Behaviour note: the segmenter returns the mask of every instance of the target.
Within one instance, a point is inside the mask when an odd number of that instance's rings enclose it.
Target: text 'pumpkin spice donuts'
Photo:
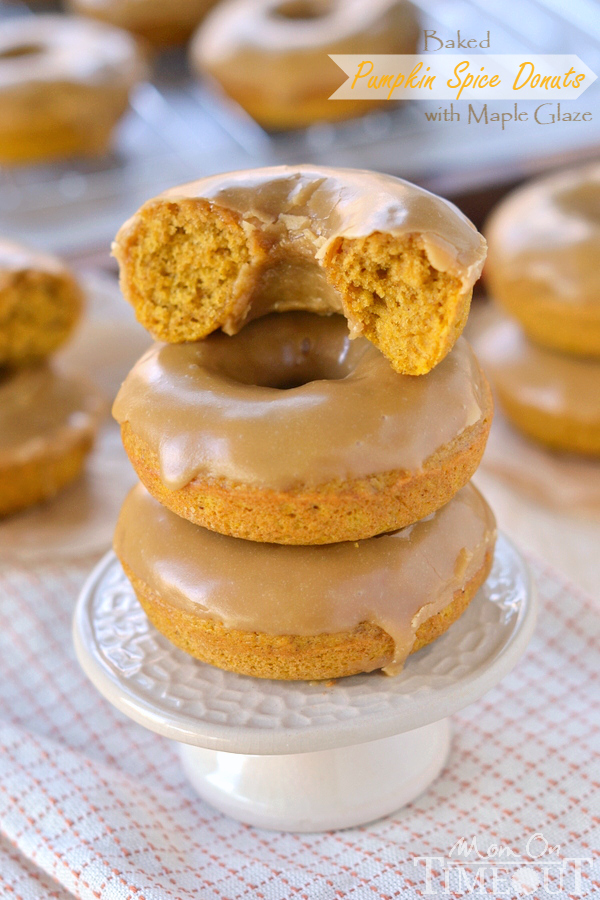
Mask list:
[[[216,534],[193,524],[166,510],[139,485],[130,493],[122,509],[114,538],[116,551],[142,605],[153,624],[176,645],[205,662],[246,675],[287,680],[336,678],[382,668],[390,675],[400,670],[407,656],[439,637],[464,611],[491,570],[496,532],[494,516],[484,499],[472,485],[467,485],[448,503],[425,520],[400,531],[359,542],[347,542],[319,547],[290,547],[254,543]]]
[[[347,318],[352,336],[364,335],[380,349],[399,374],[424,375],[446,356],[462,331],[468,315],[473,285],[480,273],[485,256],[485,240],[453,204],[397,178],[359,170],[283,166],[214,176],[169,190],[143,205],[118,233],[112,250],[120,265],[122,291],[133,306],[140,322],[159,340],[175,343],[200,340],[218,328],[232,335],[250,320],[271,311],[307,310],[325,314],[339,311]]]
[[[123,444],[142,482],[159,501],[186,519],[222,533],[255,541],[297,544],[319,544],[364,538],[413,523],[445,504],[473,475],[483,453],[493,414],[489,387],[467,342],[462,338],[433,372],[419,377],[398,375],[379,351],[362,337],[351,342],[344,317],[293,312],[272,314],[254,321],[232,337],[217,332],[202,341],[177,345],[154,345],[129,373],[114,403],[113,414],[122,427]]]

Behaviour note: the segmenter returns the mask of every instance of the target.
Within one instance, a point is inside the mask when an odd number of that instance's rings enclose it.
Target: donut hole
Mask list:
[[[345,318],[336,315],[324,317],[303,312],[274,313],[252,322],[234,337],[216,334],[207,339],[208,359],[203,362],[231,381],[242,384],[281,390],[291,390],[316,381],[344,379],[353,372],[364,350],[364,343],[350,340]],[[277,341],[269,340],[275,317],[277,321]]]
[[[44,52],[45,48],[40,44],[35,44],[21,44],[0,52],[0,60],[38,55]]]
[[[318,2],[318,0],[286,0],[273,9],[272,13],[275,17],[295,21],[302,20],[307,21],[322,18],[329,14],[332,6],[332,2]]]
[[[600,224],[600,183],[585,183],[561,193],[558,197],[558,202],[562,209],[568,213],[585,219],[596,224]]]

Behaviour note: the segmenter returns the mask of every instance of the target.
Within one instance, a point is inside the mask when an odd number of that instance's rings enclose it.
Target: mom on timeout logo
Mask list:
[[[500,844],[491,843],[486,846],[475,835],[459,838],[445,856],[425,856],[413,857],[413,864],[424,870],[425,882],[424,896],[447,896],[457,897],[481,894],[495,898],[528,897],[532,899],[559,896],[577,897],[582,895],[584,875],[590,873],[593,857],[562,856],[560,845],[551,845],[540,831],[529,836],[522,851]]]

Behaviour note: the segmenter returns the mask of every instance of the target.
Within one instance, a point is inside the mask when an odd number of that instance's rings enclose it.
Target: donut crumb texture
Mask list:
[[[126,298],[133,304],[138,319],[156,339],[176,343],[201,339],[221,326],[234,309],[234,284],[250,261],[251,247],[237,216],[220,207],[212,207],[204,200],[183,200],[177,203],[153,202],[144,206],[136,218],[135,226],[122,243],[115,246],[115,255],[121,264],[121,286]]]
[[[76,282],[69,275],[58,275],[32,269],[30,270],[0,273],[0,365],[12,366],[26,364],[47,357],[66,341],[79,318],[83,302],[82,293]]]
[[[345,306],[352,319],[361,323],[363,333],[391,362],[397,372],[414,375],[426,374],[446,356],[464,328],[470,308],[470,293],[465,294],[459,279],[432,267],[418,236],[408,235],[403,238],[377,232],[364,238],[339,240],[335,249],[328,254],[328,277],[343,296]]]

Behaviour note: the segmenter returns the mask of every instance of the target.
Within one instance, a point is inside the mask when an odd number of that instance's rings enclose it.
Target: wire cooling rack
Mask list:
[[[97,160],[69,161],[61,164],[0,170],[0,233],[74,257],[106,248],[120,224],[147,198],[172,185],[220,171],[269,164],[307,162],[371,168],[398,174],[447,195],[515,180],[557,164],[592,157],[600,147],[600,110],[592,121],[543,127],[530,122],[506,126],[467,124],[465,112],[460,123],[428,122],[424,112],[437,109],[439,103],[405,103],[340,124],[320,123],[300,131],[269,135],[231,101],[189,74],[184,51],[168,53],[158,60],[151,81],[140,86],[133,95],[131,111],[120,124],[112,154]],[[600,73],[600,5],[591,0],[435,0],[416,0],[424,28],[434,29],[443,37],[482,37],[490,30],[490,52],[576,53],[595,71]],[[0,29],[4,16],[33,14],[24,2],[0,3]],[[593,110],[600,92],[596,82],[576,104]],[[495,110],[510,110],[513,102],[494,103]]]

